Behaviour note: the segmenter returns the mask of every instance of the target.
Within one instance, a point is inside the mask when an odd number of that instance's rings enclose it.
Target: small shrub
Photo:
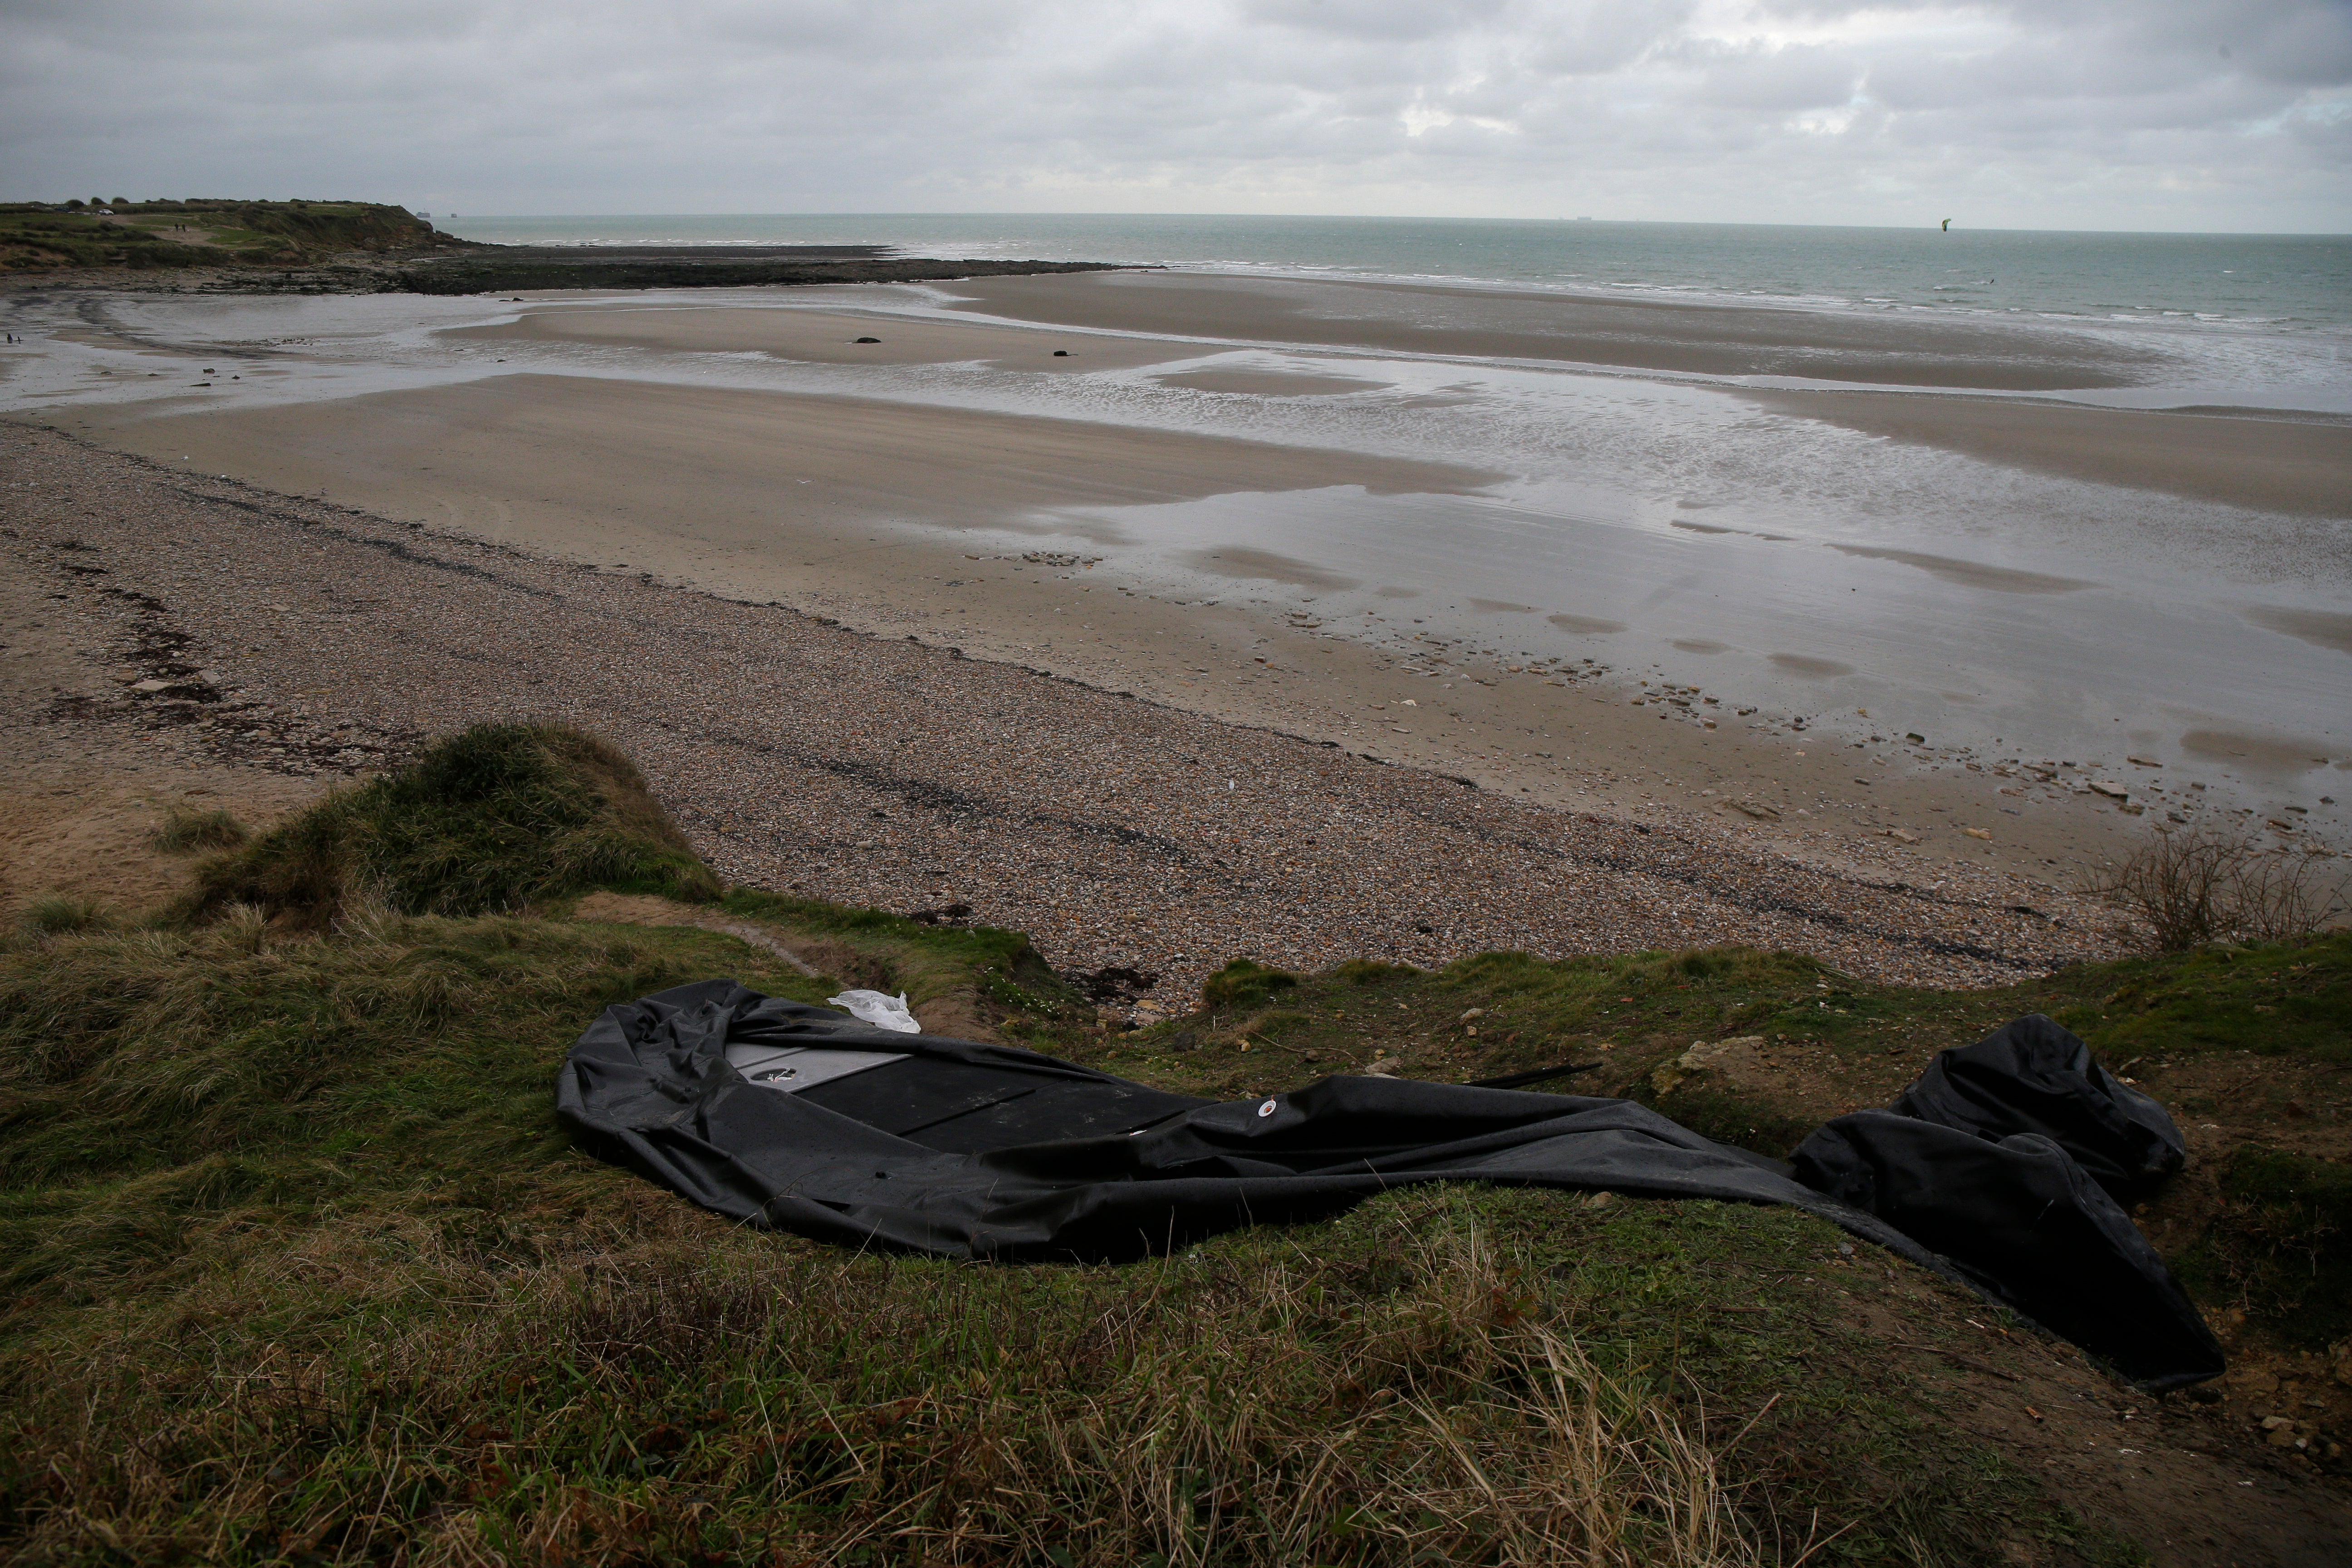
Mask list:
[[[2320,855],[2304,851],[2252,855],[2239,868],[2235,889],[2241,936],[2249,941],[2277,942],[2294,940],[2316,934],[2330,924],[2333,917],[2342,913],[2347,880],[2341,873],[2329,877]]]
[[[220,850],[236,847],[248,840],[250,832],[226,810],[196,811],[180,805],[170,808],[163,823],[149,837],[152,846],[165,853],[188,853],[199,850]]]
[[[2157,952],[2183,952],[2222,940],[2285,941],[2317,934],[2341,909],[2346,879],[2326,873],[2320,857],[2307,853],[2270,854],[2244,836],[2195,829],[2179,833],[2161,831],[2091,891],[2122,906],[2143,927],[2145,943]]]

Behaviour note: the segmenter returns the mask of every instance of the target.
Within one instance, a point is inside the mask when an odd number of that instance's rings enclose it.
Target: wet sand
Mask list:
[[[503,324],[453,330],[442,335],[451,342],[493,343],[568,342],[691,353],[760,353],[806,363],[841,364],[924,364],[973,361],[1044,374],[1067,374],[1149,364],[1186,356],[1188,350],[1161,342],[950,321],[909,321],[902,316],[849,310],[774,310],[740,302],[633,307],[606,300],[574,305],[559,294],[553,303]]]
[[[1087,330],[1069,332],[887,316],[721,306],[633,309],[600,302],[538,310],[511,323],[447,332],[448,339],[490,342],[565,342],[704,353],[754,352],[817,363],[923,364],[970,361],[1061,376],[1182,360],[1206,344],[1279,342],[1354,351],[1578,363],[1708,374],[1790,374],[1993,393],[2105,387],[2154,366],[2147,357],[1990,325],[1843,319],[1820,312],[1629,302],[1376,284],[1270,283],[1190,275],[1111,274],[981,279],[945,285],[965,310]],[[1979,396],[1744,387],[1738,395],[1764,408],[2043,474],[2296,515],[2352,519],[2352,420],[2223,410],[2177,412],[2108,409]],[[1381,380],[1220,367],[1157,376],[1160,384],[1270,396],[1336,395],[1383,387]]]
[[[2158,490],[2199,500],[2316,517],[2352,518],[2352,422],[2146,411],[2125,411],[1910,395],[1856,392],[1760,391],[1747,395],[1762,406],[1832,423],[1873,436],[1927,445],[1993,462],[2095,483]]]
[[[916,521],[939,528],[1013,527],[1053,509],[1157,504],[1236,491],[1274,492],[1349,486],[1377,495],[1471,492],[1503,477],[1454,466],[1160,431],[881,402],[525,374],[318,404],[132,420],[112,426],[112,440],[127,450],[299,493],[322,490],[357,505],[562,553],[580,554],[591,541],[642,541],[703,560],[740,555],[739,585],[778,583],[795,592],[833,580],[842,553],[878,542],[875,525]],[[892,548],[953,558],[953,552],[893,541]]]
[[[1113,332],[1204,336],[1491,360],[1530,360],[1716,375],[1785,375],[1881,384],[2032,391],[2118,386],[2143,377],[2164,363],[2157,356],[2088,339],[1987,323],[1923,321],[1912,315],[1882,319],[1770,307],[1746,308],[1423,285],[1232,279],[1186,274],[1108,273],[1077,278],[977,279],[946,286],[975,313]]]

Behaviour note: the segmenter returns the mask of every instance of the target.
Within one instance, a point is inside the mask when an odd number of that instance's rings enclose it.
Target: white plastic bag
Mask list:
[[[856,1018],[871,1025],[901,1032],[917,1033],[922,1028],[909,1010],[903,992],[895,998],[879,992],[860,989],[847,991],[826,999],[830,1005],[846,1008]]]

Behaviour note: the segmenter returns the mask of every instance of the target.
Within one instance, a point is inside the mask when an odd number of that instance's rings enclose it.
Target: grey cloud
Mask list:
[[[355,194],[467,211],[916,210],[968,208],[1363,211],[1885,222],[1963,211],[1975,225],[2332,229],[2352,221],[2352,10],[2340,0],[2063,0],[1977,6],[1923,0],[1665,0],[1658,5],[1575,0],[16,0],[0,17],[0,162],[9,194]]]
[[[1351,38],[1388,41],[1412,41],[1457,31],[1467,26],[1490,21],[1507,10],[1506,0],[1251,0],[1240,11],[1246,19]]]
[[[1687,0],[1662,0],[1654,5],[1591,5],[1579,15],[1548,11],[1528,32],[1530,68],[1546,74],[1585,75],[1618,70],[1642,59],[1656,47],[1676,37],[1696,7]]]
[[[1788,112],[1845,104],[1853,99],[1865,71],[1861,60],[1845,48],[1798,44],[1773,47],[1755,46],[1734,49],[1718,47],[1687,51],[1678,62],[1696,68],[1698,77],[1686,90],[1690,98],[1709,108]]]

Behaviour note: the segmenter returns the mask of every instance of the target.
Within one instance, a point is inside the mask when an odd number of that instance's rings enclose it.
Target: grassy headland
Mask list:
[[[166,268],[304,265],[343,253],[410,253],[461,244],[400,206],[350,201],[250,201],[194,198],[97,205],[81,202],[0,204],[0,270],[34,274],[67,268]]]
[[[188,200],[0,204],[0,279],[126,274],[226,268],[207,285],[234,291],[502,293],[521,289],[654,289],[895,282],[1105,269],[1107,263],[951,260],[890,256],[880,247],[507,247],[461,240],[396,205],[347,201]]]
[[[1639,1094],[1727,1139],[1777,1152],[1802,1127],[2018,1011],[2052,1011],[2166,1096],[2188,1121],[2200,1093],[2263,1096],[2286,1128],[2339,1127],[2352,1049],[2352,938],[2084,967],[1996,994],[1856,985],[1808,960],[1738,949],[1552,961],[1489,953],[1435,971],[1355,963],[1319,976],[1234,968],[1182,1018],[1119,1033],[1015,933],[713,887],[621,758],[574,732],[512,727],[470,733],[257,839],[213,825],[205,896],[151,920],[56,909],[0,947],[0,1551],[26,1561],[1220,1563],[2125,1563],[2179,1522],[2158,1506],[2103,1505],[2020,1446],[2078,1415],[2179,1432],[2182,1400],[2139,1400],[1983,1303],[1790,1211],[1480,1189],[1414,1189],[1320,1225],[1254,1229],[1138,1266],[1003,1268],[864,1255],[732,1227],[572,1148],[551,1113],[554,1068],[599,1007],[713,974],[814,1002],[845,983],[910,991],[919,1014],[1173,1087],[1224,1095],[1370,1067],[1446,1079],[1599,1059],[1577,1089]],[[2242,1343],[2285,1367],[2330,1335],[2314,1282],[2343,1269],[2341,1154],[2284,1136],[2231,1156],[2187,1231],[2163,1240]],[[1684,1053],[1724,1038],[1763,1042],[1702,1062]]]

